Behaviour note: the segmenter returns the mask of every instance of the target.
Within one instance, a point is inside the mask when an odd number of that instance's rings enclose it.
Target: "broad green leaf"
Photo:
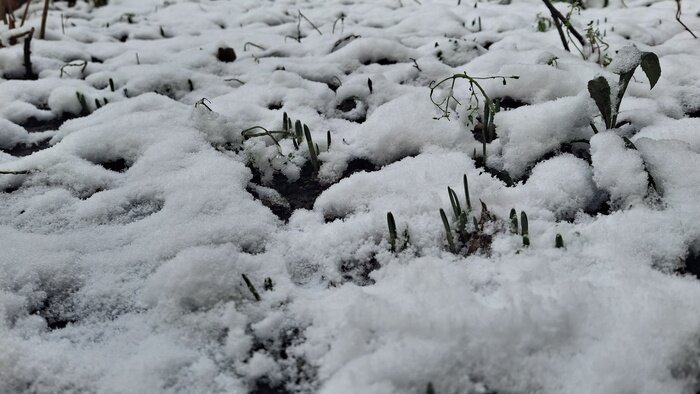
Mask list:
[[[607,128],[612,128],[611,121],[612,115],[611,110],[610,87],[607,80],[602,76],[600,76],[588,82],[588,90],[591,97],[595,102],[605,122]]]
[[[651,90],[655,86],[659,79],[661,74],[661,69],[659,61],[658,56],[653,53],[649,52],[645,52],[642,56],[641,67],[644,72],[649,80]]]

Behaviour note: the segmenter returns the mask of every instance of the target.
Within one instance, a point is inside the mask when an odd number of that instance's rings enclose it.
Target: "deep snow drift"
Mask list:
[[[538,18],[550,15],[540,0],[486,1],[406,0],[212,1],[111,0],[107,6],[52,4],[45,40],[32,39],[32,66],[38,80],[24,80],[23,45],[10,43],[6,25],[0,29],[0,213],[0,393],[320,392],[329,393],[425,393],[430,383],[437,393],[678,393],[700,390],[700,284],[693,274],[700,251],[700,44],[675,19],[676,1],[612,0],[606,9],[595,4],[572,14],[572,23],[583,33],[589,21],[609,47],[605,52],[614,60],[618,49],[632,45],[659,55],[663,75],[653,90],[639,70],[621,103],[619,128],[606,132],[586,84],[600,74],[615,82],[618,64],[602,68],[603,53],[565,52],[553,25],[538,32]],[[480,132],[468,120],[469,84],[458,81],[449,121],[430,100],[430,83],[460,72],[475,76],[519,76],[515,79],[479,80],[486,92],[503,103],[494,120],[497,139],[488,144],[485,172]],[[477,252],[450,253],[439,209],[455,224],[446,187],[452,187],[465,206],[462,178],[466,173],[476,225]],[[307,126],[315,144],[279,133],[268,136],[259,128],[241,133],[254,126],[282,132],[283,113]],[[511,229],[510,208],[528,215],[530,247]],[[682,17],[690,29],[700,33],[700,2],[685,0]],[[386,216],[390,210],[395,218],[400,252],[391,252]],[[25,30],[40,25],[41,5],[34,3]],[[317,145],[320,169],[313,171],[309,146]],[[220,61],[219,50],[234,48],[236,61]],[[565,248],[555,248],[555,234],[561,234]],[[493,175],[509,174],[512,186]],[[440,86],[435,97],[449,94]],[[567,3],[555,3],[566,14]]]

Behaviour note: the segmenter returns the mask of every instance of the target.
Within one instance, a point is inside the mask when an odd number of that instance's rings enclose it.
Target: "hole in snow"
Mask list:
[[[341,274],[343,283],[351,282],[359,286],[365,286],[374,284],[376,282],[370,277],[370,273],[382,267],[373,255],[371,258],[365,261],[356,260],[346,261],[342,262],[339,267],[339,270]]]
[[[124,172],[129,169],[130,165],[124,158],[120,158],[115,160],[105,161],[90,161],[94,164],[99,165],[108,170],[116,172]]]
[[[687,274],[691,274],[700,280],[700,253],[689,251],[685,257],[681,259],[683,265],[676,270],[676,272],[683,275]]]
[[[28,156],[36,152],[49,148],[50,146],[49,142],[51,138],[47,138],[47,139],[39,141],[33,144],[19,144],[10,149],[0,149],[0,151],[4,152],[13,156],[18,157]]]

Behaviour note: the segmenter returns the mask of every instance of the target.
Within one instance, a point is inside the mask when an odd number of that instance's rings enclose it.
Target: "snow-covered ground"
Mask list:
[[[696,277],[700,250],[700,42],[675,21],[676,1],[614,0],[604,9],[595,0],[570,18],[582,34],[590,21],[609,48],[602,53],[565,51],[542,1],[352,0],[261,1],[112,0],[99,9],[81,0],[73,8],[60,1],[51,6],[45,40],[38,39],[42,2],[33,1],[26,26],[11,32],[0,29],[0,206],[0,393],[425,393],[430,385],[436,393],[693,393],[700,390],[700,283]],[[586,83],[601,74],[615,85],[630,44],[659,56],[662,74],[654,90],[640,68],[622,100],[619,128],[607,132]],[[482,114],[468,122],[469,83],[457,80],[449,121],[430,100],[433,83],[461,71],[475,77],[518,76],[478,80],[487,94],[504,102],[494,120],[497,139],[487,145],[486,173],[479,130]],[[318,149],[319,171],[313,172],[307,141],[278,134],[243,137],[241,131],[256,126],[282,131],[283,113],[307,126]],[[468,178],[471,207],[465,230],[473,232],[470,244],[460,242],[447,188],[453,188],[464,209],[463,175]],[[26,81],[22,40],[10,46],[9,36],[36,27],[31,47],[32,70],[39,79]],[[682,20],[700,35],[700,1],[684,0]],[[511,228],[510,209],[528,215],[530,247]],[[445,210],[458,251],[451,254],[439,209]],[[386,213],[393,212],[399,237],[392,253]],[[449,81],[433,91],[436,102],[448,94]],[[234,62],[220,61],[229,46],[236,53]],[[499,171],[515,180],[512,186],[494,176]],[[555,248],[555,235],[561,234],[565,247]],[[616,64],[600,67],[606,53]],[[566,15],[567,3],[554,3]]]

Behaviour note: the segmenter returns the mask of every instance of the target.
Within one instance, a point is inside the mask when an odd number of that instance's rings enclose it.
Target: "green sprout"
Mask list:
[[[310,131],[307,125],[304,125],[304,135],[307,141],[307,145],[309,150],[310,160],[315,172],[318,172],[320,167],[318,157],[319,152],[318,151],[318,146],[313,143]]]
[[[566,247],[564,245],[563,236],[562,238],[561,234],[557,233],[555,239],[555,247],[558,248],[562,248]]]
[[[482,156],[486,164],[486,146],[495,139],[495,133],[494,116],[498,112],[499,107],[496,101],[492,100],[478,81],[481,80],[500,79],[505,85],[507,79],[519,79],[519,76],[505,76],[473,77],[464,72],[445,78],[438,82],[431,82],[429,86],[430,90],[430,98],[433,104],[439,108],[442,114],[437,119],[445,118],[449,119],[450,114],[451,102],[460,103],[454,96],[454,87],[458,79],[466,79],[469,84],[470,97],[467,109],[467,121],[473,125],[480,107],[479,98],[477,90],[481,93],[484,101],[481,123],[482,141]],[[450,82],[449,91],[445,98],[440,101],[435,101],[434,94],[436,89],[449,81]]]
[[[446,235],[446,237],[448,244],[450,252],[455,253],[456,253],[456,249],[452,232],[450,226],[450,225],[444,210],[441,207],[440,210],[439,210],[443,225],[445,229]]]
[[[518,234],[519,232],[519,226],[517,214],[516,209],[512,208],[509,215],[511,223],[511,232]]]
[[[80,114],[84,116],[89,114],[90,113],[90,109],[88,105],[85,97],[82,93],[78,92],[76,92],[77,99],[81,107],[81,112]]]
[[[387,216],[387,221],[389,232],[389,238],[390,250],[393,252],[397,251],[396,250],[396,243],[397,237],[396,226],[394,218],[392,213],[388,211]]]
[[[523,211],[521,214],[520,225],[521,223],[521,233],[523,241],[523,246],[530,246],[528,220],[526,213]]]

